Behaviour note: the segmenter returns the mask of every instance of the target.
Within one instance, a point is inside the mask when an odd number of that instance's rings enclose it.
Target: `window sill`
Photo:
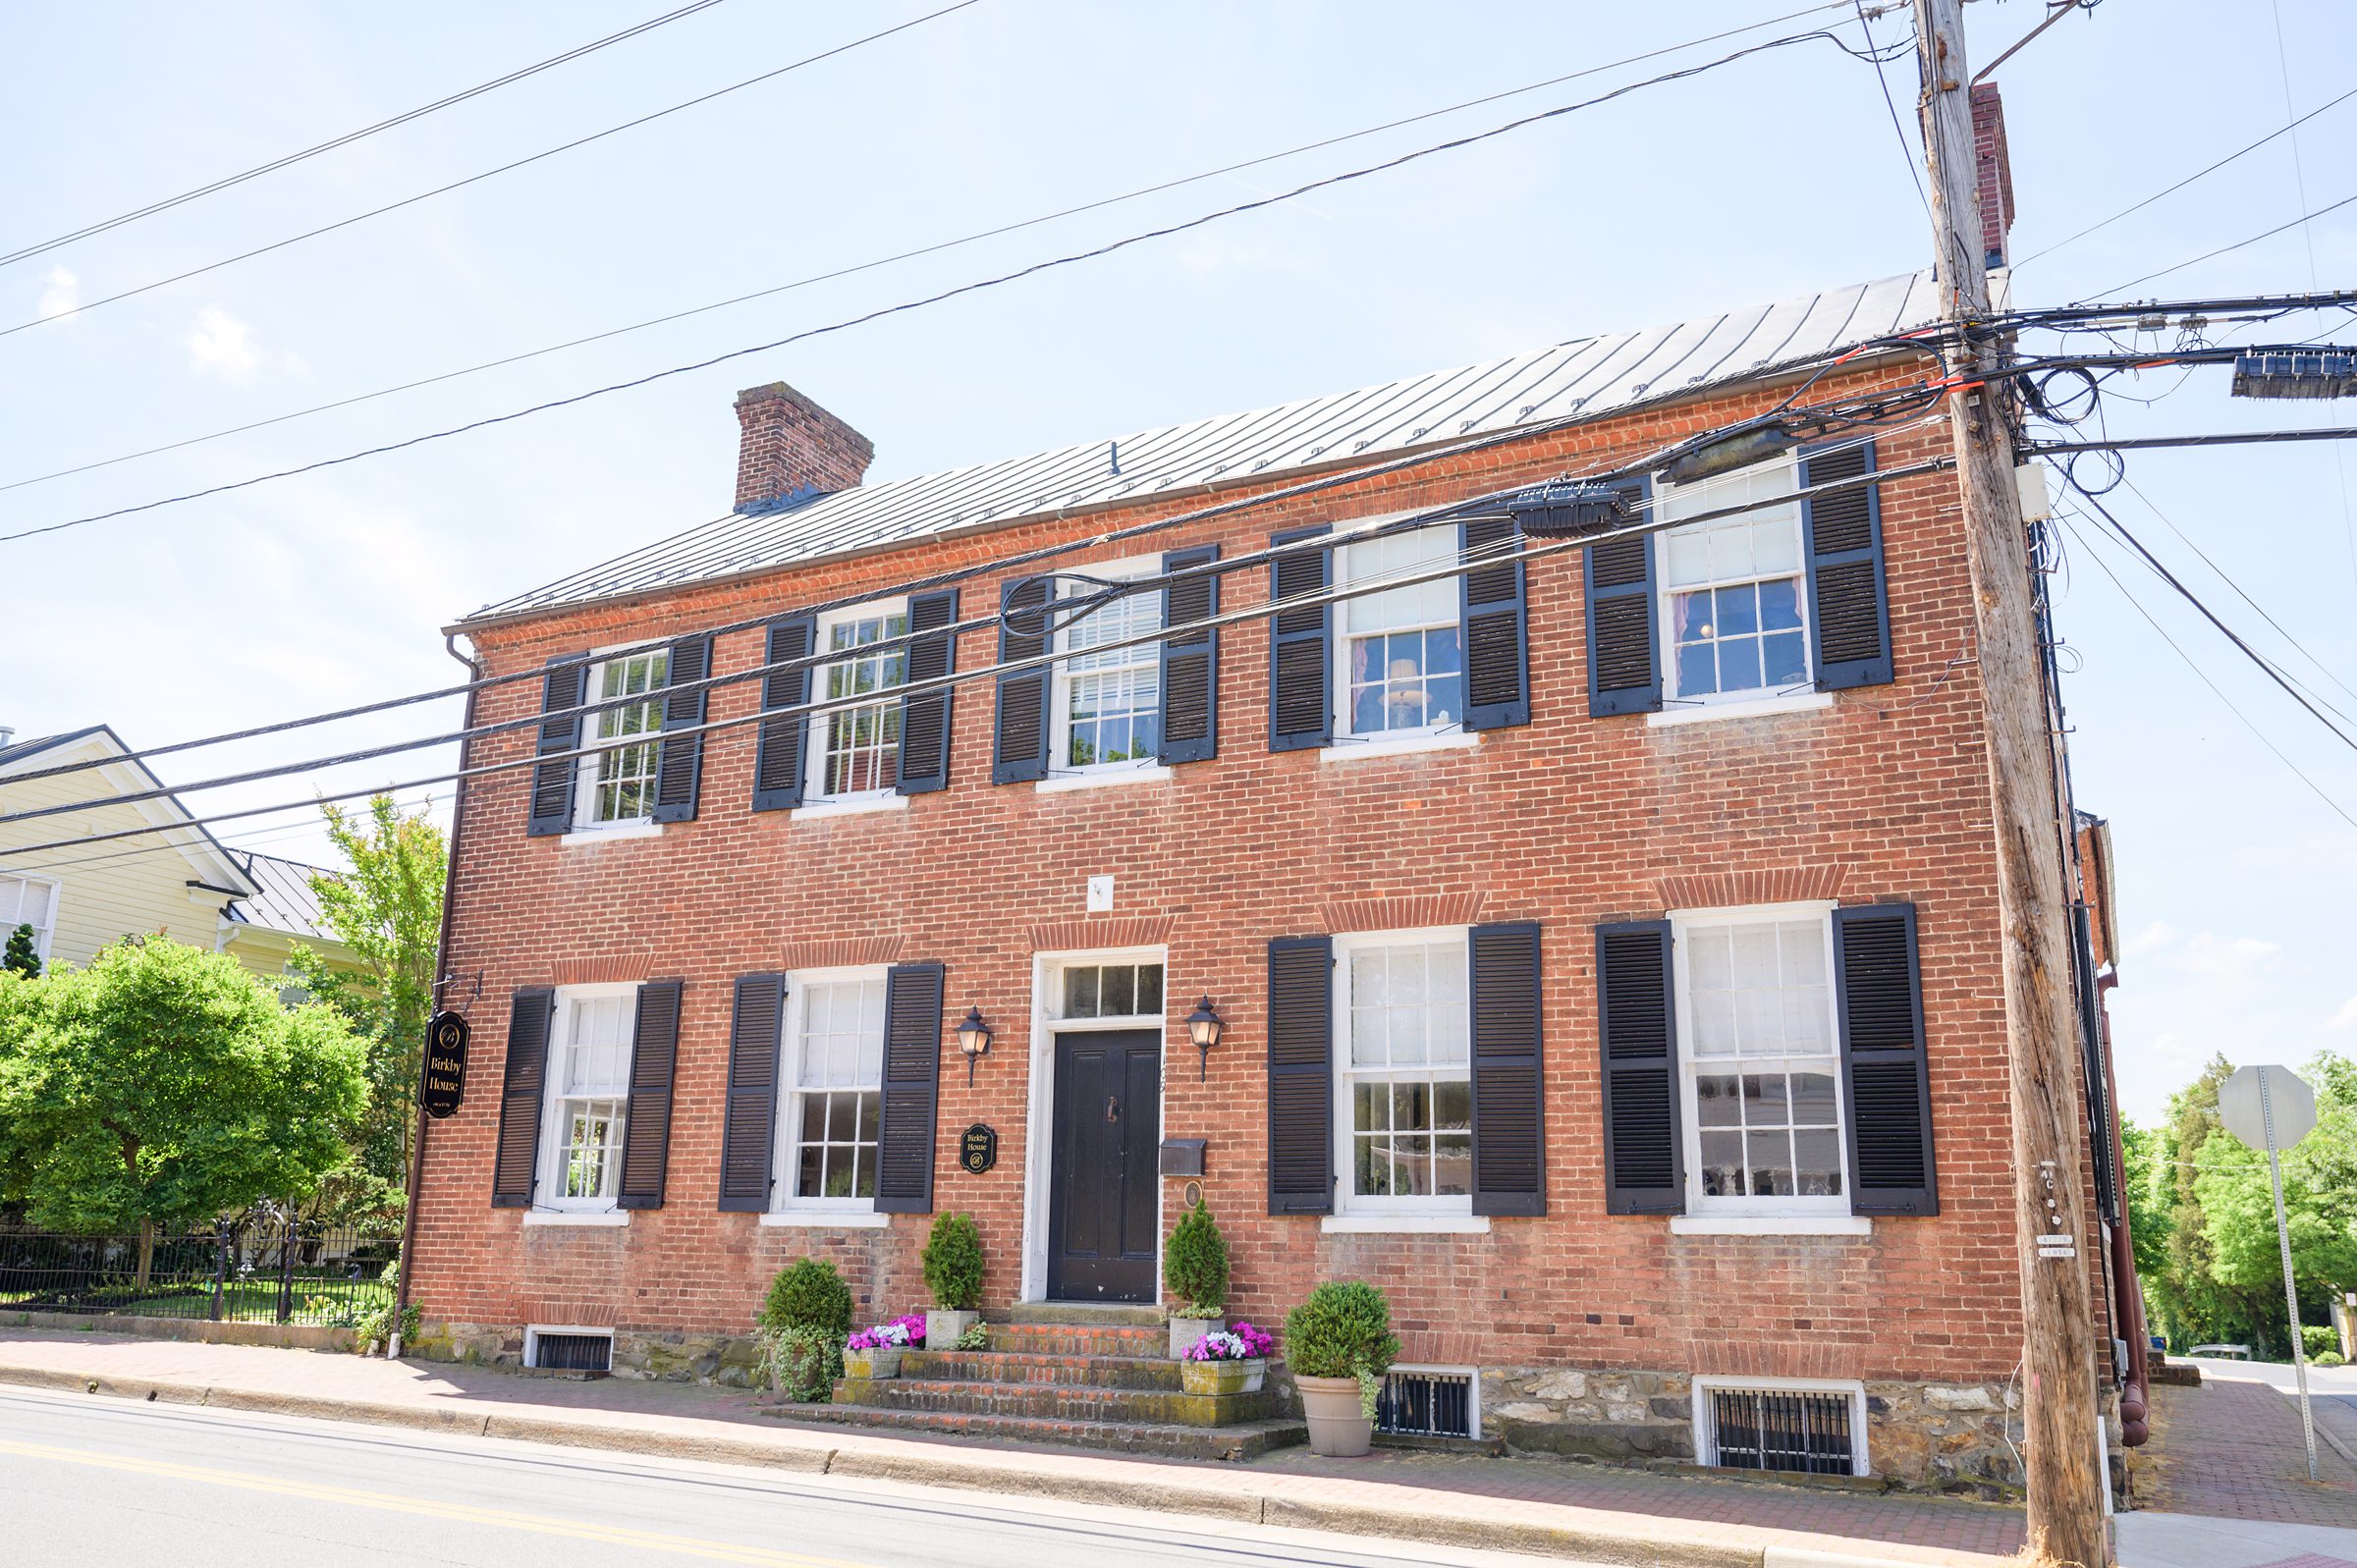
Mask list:
[[[1834,1215],[1816,1216],[1670,1216],[1670,1230],[1672,1235],[1775,1236],[1870,1236],[1873,1223],[1871,1217]]]
[[[871,1211],[830,1211],[797,1210],[763,1213],[757,1222],[763,1227],[854,1229],[885,1228],[891,1222],[889,1214]]]
[[[1055,793],[1100,787],[1167,781],[1174,776],[1173,769],[1166,765],[1157,764],[1138,768],[1091,770],[1051,777],[1036,782],[1034,787],[1036,793]]]
[[[1322,1217],[1320,1226],[1322,1233],[1362,1234],[1488,1234],[1492,1228],[1490,1217],[1467,1215],[1342,1215]]]
[[[572,846],[616,840],[656,838],[663,832],[663,826],[648,819],[630,822],[576,829],[563,835],[560,839],[561,845]]]
[[[1481,744],[1482,736],[1478,731],[1452,730],[1446,732],[1378,739],[1348,740],[1322,748],[1319,754],[1321,763],[1344,762],[1359,759],[1474,748]]]
[[[1740,702],[1696,703],[1665,708],[1647,715],[1646,724],[1650,728],[1779,715],[1787,713],[1822,710],[1834,706],[1834,695],[1829,692],[1811,691]]]
[[[895,792],[883,792],[872,796],[816,802],[793,809],[788,814],[791,821],[904,811],[908,808],[908,797]]]
[[[618,1227],[629,1225],[631,1211],[618,1210],[546,1211],[534,1210],[523,1214],[522,1222],[525,1226]]]

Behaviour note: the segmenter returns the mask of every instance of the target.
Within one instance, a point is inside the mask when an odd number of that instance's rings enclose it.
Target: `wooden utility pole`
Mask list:
[[[2031,568],[2015,478],[2012,440],[2000,388],[1964,385],[1948,397],[1975,608],[1997,858],[2025,1350],[2024,1428],[2031,1545],[2055,1562],[2096,1568],[2110,1561],[2093,1358],[2096,1342],[2083,1248],[2090,1245],[2081,1184],[2082,1149],[2073,1085],[2074,1023],[2055,768],[2033,602]],[[1961,0],[1915,0],[1922,86],[1921,110],[1943,314],[1950,323],[1968,327],[1987,318],[1989,298]],[[1999,346],[1986,338],[1950,349],[1950,374],[1995,366]]]

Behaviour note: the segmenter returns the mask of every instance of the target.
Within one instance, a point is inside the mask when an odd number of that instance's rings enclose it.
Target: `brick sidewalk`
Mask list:
[[[2136,1491],[2138,1506],[2175,1513],[2357,1529],[2357,1472],[2328,1442],[2318,1441],[2320,1482],[2308,1480],[2298,1404],[2262,1380],[2238,1379],[2209,1363],[2200,1387],[2156,1386],[2153,1435],[2138,1467]]]
[[[576,1381],[523,1378],[477,1368],[387,1362],[341,1354],[155,1340],[74,1330],[0,1329],[0,1381],[77,1388],[95,1379],[105,1391],[141,1397],[147,1384],[167,1385],[171,1397],[256,1409],[287,1399],[289,1413],[404,1423],[457,1431],[910,1481],[1116,1501],[1322,1528],[1395,1533],[1382,1519],[1417,1518],[1491,1533],[1501,1549],[1551,1550],[1548,1537],[1585,1533],[1660,1543],[1663,1560],[1728,1560],[1773,1546],[1897,1562],[1987,1568],[2021,1541],[2019,1511],[1972,1502],[1655,1475],[1573,1463],[1384,1450],[1365,1460],[1326,1460],[1294,1448],[1243,1465],[1163,1460],[803,1427],[761,1414],[757,1400],[740,1391],[617,1379]]]

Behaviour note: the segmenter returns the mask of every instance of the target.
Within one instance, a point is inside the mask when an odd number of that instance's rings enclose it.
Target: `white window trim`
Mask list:
[[[1489,1216],[1443,1214],[1424,1216],[1400,1213],[1349,1213],[1321,1217],[1320,1231],[1332,1234],[1488,1234],[1493,1227]],[[1343,1197],[1338,1185],[1338,1202]]]
[[[799,1153],[799,1121],[789,1113],[798,1091],[800,1042],[808,991],[812,986],[889,981],[890,965],[831,966],[794,971],[786,977],[786,1004],[773,1121],[772,1204],[760,1222],[765,1224],[864,1226],[888,1223],[889,1216],[876,1211],[874,1198],[807,1198],[792,1196]],[[879,1158],[880,1154],[881,1084],[879,1080]]]
[[[627,1224],[629,1212],[619,1208],[621,1175],[619,1165],[627,1146],[629,1099],[627,1062],[623,1092],[614,1097],[623,1107],[622,1143],[616,1148],[616,1191],[614,1197],[582,1198],[560,1196],[567,1147],[566,1128],[556,1109],[565,1099],[561,1073],[545,1070],[541,1104],[542,1130],[536,1159],[534,1200],[524,1218],[527,1224]],[[569,1009],[580,1001],[621,997],[635,998],[640,988],[636,982],[608,982],[558,987],[548,1048],[552,1065],[570,1032]]]
[[[1846,1226],[1830,1230],[1816,1228],[1834,1219],[1853,1220],[1846,1155],[1850,1110],[1839,1044],[1838,1006],[1831,916],[1835,899],[1671,911],[1680,1118],[1685,1173],[1686,1216],[1677,1217],[1714,1223],[1678,1232],[1693,1234],[1856,1234]],[[1830,1197],[1723,1198],[1703,1194],[1695,1079],[1702,1063],[1693,1046],[1687,934],[1697,928],[1811,920],[1819,921],[1824,943],[1831,1039],[1828,1048],[1836,1106],[1836,1144],[1843,1162],[1843,1193]],[[1745,1056],[1710,1057],[1716,1073],[1728,1063],[1739,1074]],[[1737,1219],[1762,1222],[1755,1227],[1718,1228],[1718,1222]]]
[[[1716,1390],[1762,1390],[1846,1394],[1850,1400],[1851,1476],[1860,1478],[1871,1477],[1864,1382],[1852,1379],[1805,1379],[1784,1378],[1708,1375],[1697,1374],[1692,1379],[1692,1425],[1698,1465],[1718,1468],[1719,1456],[1709,1395]],[[1781,1472],[1759,1472],[1773,1476]]]
[[[526,1325],[523,1366],[537,1371],[538,1342],[542,1335],[558,1335],[601,1337],[611,1342],[616,1335],[612,1326],[594,1325]],[[611,1345],[609,1351],[609,1368],[612,1364]]]
[[[1151,756],[1075,767],[1059,761],[1069,752],[1070,697],[1067,676],[1066,638],[1070,626],[1061,626],[1052,635],[1052,648],[1057,657],[1049,669],[1048,772],[1034,786],[1036,792],[1053,792],[1110,784],[1150,782],[1172,778],[1174,771]],[[1090,564],[1074,568],[1107,581],[1127,582],[1161,572],[1159,557],[1140,557],[1105,564]],[[1159,661],[1159,644],[1138,651],[1151,660]],[[1158,671],[1158,738],[1160,699]]]
[[[1334,740],[1321,751],[1321,761],[1342,760],[1345,757],[1387,755],[1479,743],[1480,733],[1463,730],[1463,714],[1445,724],[1360,734],[1351,728],[1348,646],[1350,638],[1344,614],[1336,613],[1329,636],[1330,727]],[[1332,576],[1335,587],[1347,586],[1346,554],[1354,546],[1378,542],[1372,531],[1335,542]],[[1446,552],[1453,560],[1462,555],[1457,523],[1440,523],[1425,529],[1410,529],[1398,538],[1427,531],[1445,531],[1459,538]],[[1456,623],[1460,632],[1459,663],[1469,665],[1469,651],[1463,646],[1461,598]],[[1467,667],[1459,672],[1469,705],[1470,672]],[[1332,608],[1340,613],[1349,601],[1340,601]]]
[[[1831,706],[1832,694],[1817,691],[1818,654],[1814,639],[1807,536],[1799,501],[1795,500],[1793,523],[1798,551],[1796,594],[1805,664],[1801,684],[1781,689],[1754,688],[1690,696],[1675,693],[1675,627],[1670,605],[1675,593],[1695,590],[1672,587],[1669,580],[1669,534],[1677,528],[1666,528],[1649,541],[1657,584],[1654,608],[1663,707],[1648,717],[1649,726],[1705,718],[1741,717]],[[1714,481],[1702,478],[1680,486],[1657,479],[1653,508],[1658,517],[1669,496],[1680,489],[1706,491]],[[1799,480],[1797,453],[1747,465],[1731,472],[1747,473],[1776,464],[1793,469],[1795,491]],[[1731,580],[1726,586],[1739,586],[1742,582],[1776,580],[1763,577]]]
[[[35,938],[35,953],[46,973],[62,901],[62,879],[30,873],[5,873],[10,879],[28,885],[39,885],[48,888],[46,923],[34,926]],[[0,926],[0,946],[4,946],[19,924],[30,924],[20,919]]]
[[[1416,1233],[1487,1232],[1489,1218],[1471,1214],[1471,1195],[1388,1197],[1354,1195],[1351,1190],[1354,1159],[1350,1071],[1347,1067],[1350,1017],[1349,959],[1354,950],[1373,947],[1451,942],[1465,946],[1470,985],[1469,926],[1449,926],[1377,932],[1336,934],[1333,940],[1331,1060],[1335,1212],[1321,1219],[1321,1230]],[[1421,1222],[1434,1220],[1462,1221],[1442,1226]],[[1468,1058],[1465,1078],[1470,1087],[1471,1064]]]
[[[1802,1236],[1844,1237],[1872,1235],[1872,1217],[1852,1215],[1781,1216],[1705,1214],[1672,1216],[1669,1223],[1672,1235],[1722,1236]]]
[[[822,1211],[798,1204],[794,1208],[766,1213],[758,1217],[758,1225],[765,1227],[827,1229],[855,1229],[884,1228],[890,1224],[890,1214],[866,1210]]]
[[[660,837],[666,826],[645,818],[574,828],[562,835],[559,841],[562,846],[574,846]]]
[[[835,794],[825,792],[826,727],[836,710],[811,714],[807,724],[804,747],[804,805],[790,812],[790,820],[906,808],[907,797],[898,792],[898,755],[896,751],[896,786]],[[824,657],[830,630],[846,622],[908,615],[908,598],[903,596],[868,601],[818,615],[812,630],[812,656]],[[846,650],[850,657],[810,666],[809,689],[812,701],[823,701],[825,674],[836,664],[849,663],[858,656],[855,651]],[[878,695],[877,704],[898,699]],[[904,660],[909,644],[901,645]]]
[[[667,686],[651,687],[642,699],[657,706],[657,728],[643,733],[646,737],[600,746],[590,733],[599,715],[583,713],[576,722],[576,746],[584,749],[575,765],[573,819],[569,830],[560,838],[561,844],[602,841],[613,838],[655,837],[662,829],[651,817],[651,795],[659,776],[664,695]],[[599,758],[605,751],[650,742],[657,747],[657,772],[649,784],[649,813],[640,816],[600,823],[586,819],[594,804],[595,777]],[[595,689],[605,665],[619,658],[646,657],[656,651],[637,644],[626,644],[593,651],[585,662],[581,702],[586,705],[602,701]],[[666,678],[668,683],[668,652],[666,647]]]
[[[1827,709],[1835,705],[1834,693],[1811,690],[1740,701],[1733,700],[1714,702],[1697,699],[1689,705],[1664,708],[1647,714],[1646,725],[1651,728],[1763,717]]]
[[[1348,737],[1320,749],[1320,763],[1333,763],[1418,753],[1478,748],[1484,741],[1484,732],[1464,730],[1453,722],[1449,728],[1420,731],[1399,731],[1381,737]]]

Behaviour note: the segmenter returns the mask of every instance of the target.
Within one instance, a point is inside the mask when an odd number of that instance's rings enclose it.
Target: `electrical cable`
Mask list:
[[[0,484],[2,493],[290,421],[489,370],[959,247],[1099,209],[1131,201],[1552,86],[1829,10],[1846,9],[1854,0],[1834,1],[1507,89],[1100,198],[663,315],[231,427]]]
[[[141,846],[60,860],[50,860],[20,869],[27,874],[38,874],[162,854],[183,852],[183,844],[166,843]],[[315,820],[259,829],[236,840],[216,839],[226,851],[236,854],[267,854],[261,845],[277,843],[318,833],[321,825]],[[410,802],[396,801],[397,806],[409,811],[424,811],[453,800],[455,792],[422,795]],[[289,811],[317,807],[315,799],[287,807]],[[267,855],[275,860],[286,857]]]
[[[2101,294],[2112,294],[2185,269],[2263,241],[2357,202],[2357,194],[2353,194],[2246,239],[2097,292]]]
[[[1875,68],[1876,81],[1889,113],[1890,120],[1902,151],[1902,160],[1927,219],[1931,218],[1932,210],[1914,150],[1908,140],[1897,111],[1884,68],[1879,62]],[[1853,0],[1857,17],[1870,51],[1876,47],[1870,21],[1864,0]]]
[[[1456,150],[1613,100],[1638,90],[1702,74],[1757,54],[1821,38],[1853,55],[1855,51],[1832,33],[1819,30],[1764,41],[1711,61],[1628,83],[1591,98],[1557,107],[1245,202],[896,304],[879,307],[846,319],[539,404],[329,459],[145,503],[1,535],[0,543],[12,542],[328,468],[512,421],[834,333],[1109,254],[1289,200],[1313,191],[1387,172],[1440,153]]]
[[[329,234],[630,130],[882,39],[977,4],[982,0],[957,0],[943,8],[687,100],[453,182],[236,254],[0,330],[0,338],[58,321]]]
[[[161,200],[0,255],[0,265],[8,265],[137,221],[283,169],[526,79],[718,5],[721,0],[695,0],[676,10],[492,80],[296,152]]]

